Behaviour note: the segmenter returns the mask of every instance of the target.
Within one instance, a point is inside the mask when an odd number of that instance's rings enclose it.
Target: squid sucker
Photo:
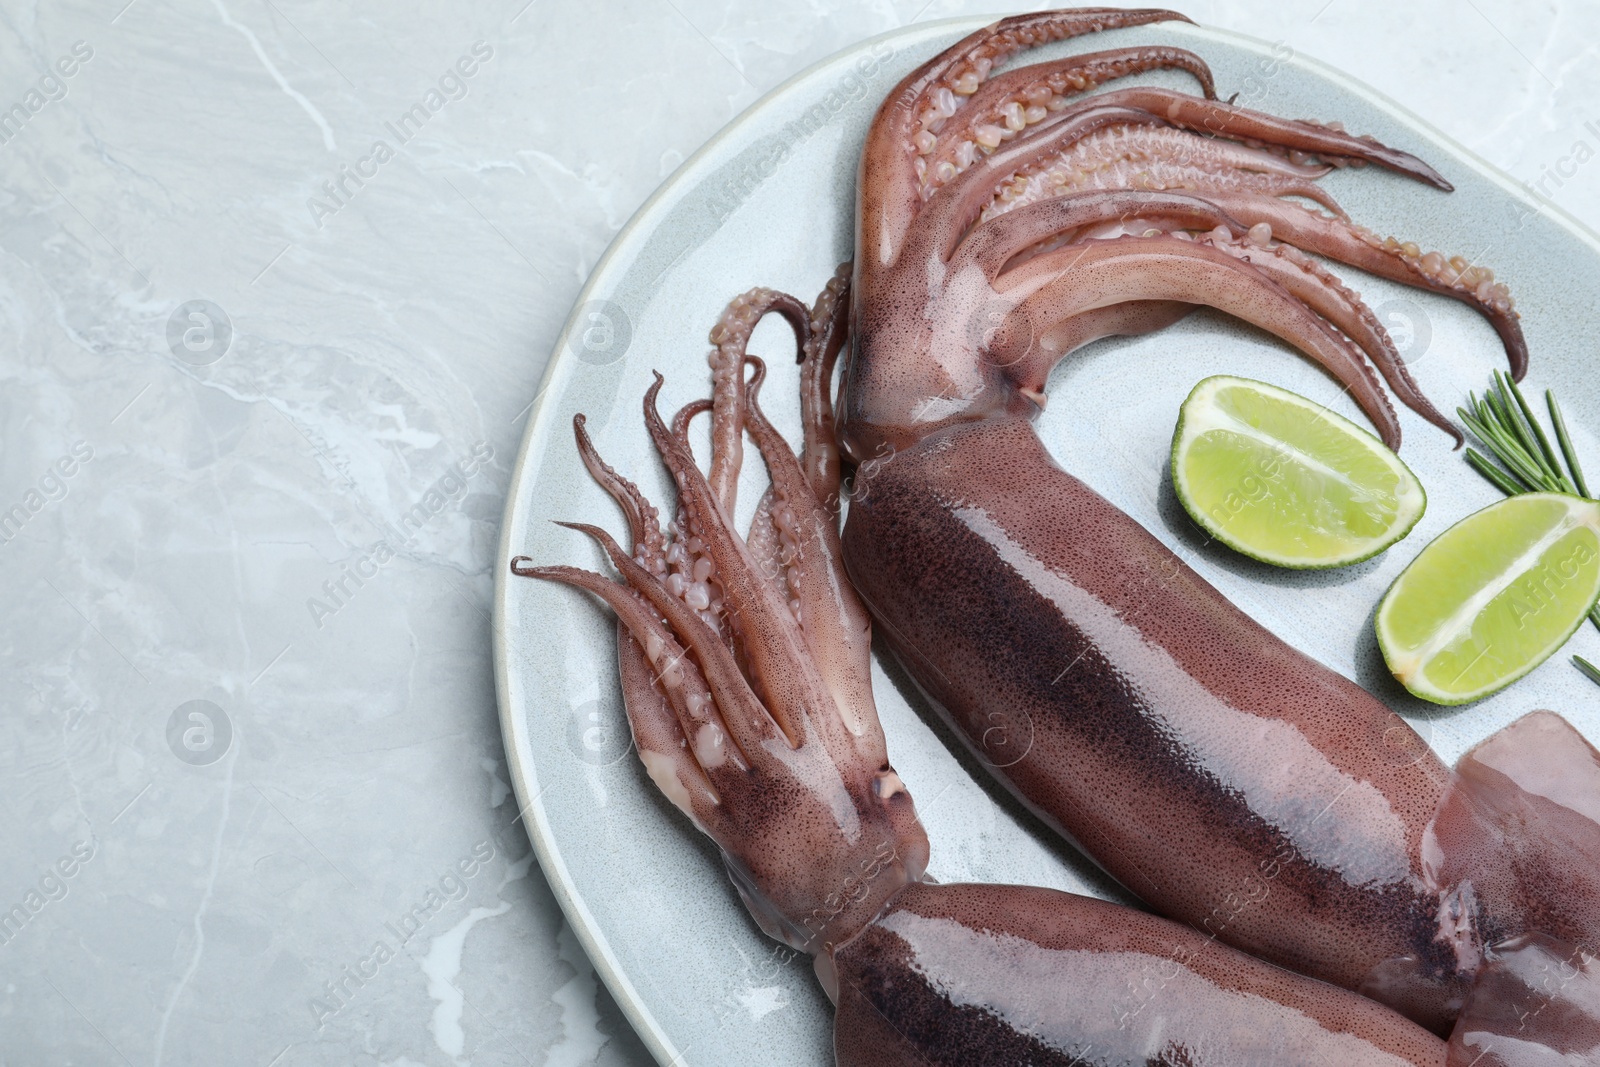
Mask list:
[[[1524,952],[1572,962],[1600,950],[1600,754],[1558,715],[1539,711],[1487,740],[1452,770],[1384,703],[1256,624],[1137,523],[1054,462],[1032,427],[1050,370],[1069,351],[1102,336],[1156,331],[1201,304],[1235,315],[1295,346],[1341,382],[1392,449],[1401,435],[1387,392],[1460,441],[1460,434],[1420,392],[1376,317],[1322,262],[1328,259],[1467,302],[1493,325],[1519,378],[1528,358],[1509,292],[1484,269],[1360,227],[1313,183],[1334,165],[1373,164],[1448,192],[1450,183],[1418,158],[1325,124],[1285,120],[1213,100],[1211,75],[1195,57],[1090,58],[997,68],[1023,49],[1074,35],[1182,17],[1171,11],[1090,9],[1017,16],[971,35],[912,73],[886,98],[869,131],[860,168],[850,350],[842,376],[839,431],[844,456],[857,466],[841,543],[847,572],[889,646],[933,705],[1013,794],[1158,913],[1260,958],[1374,998],[1460,1045],[1460,1063],[1600,1063],[1600,1030],[1584,1011],[1526,1010],[1511,1035],[1491,1042],[1490,995]],[[1193,72],[1199,95],[1138,86],[1079,96],[1079,89],[1158,64]]]

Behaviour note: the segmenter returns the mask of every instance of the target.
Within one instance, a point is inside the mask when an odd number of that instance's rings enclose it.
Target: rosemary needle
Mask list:
[[[1546,391],[1547,404],[1563,455],[1572,474],[1574,483],[1579,495],[1586,497],[1591,497],[1585,482],[1579,462],[1569,437],[1564,418],[1552,392]]]

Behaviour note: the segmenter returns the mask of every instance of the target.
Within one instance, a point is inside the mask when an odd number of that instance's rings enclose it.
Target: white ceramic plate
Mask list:
[[[652,368],[666,373],[665,411],[707,391],[706,333],[732,295],[761,284],[811,299],[850,251],[858,147],[878,102],[906,71],[984,22],[971,19],[912,27],[859,45],[803,73],[751,108],[681,167],[623,230],[593,274],[552,359],[518,459],[502,531],[494,633],[500,712],[513,780],[543,869],[600,974],[662,1065],[831,1064],[831,1010],[804,961],[764,939],[738,903],[711,845],[659,796],[630,752],[616,675],[612,616],[573,590],[507,576],[510,556],[601,567],[587,539],[549,524],[552,517],[598,521],[621,533],[621,513],[584,472],[571,442],[571,416],[584,411],[602,454],[665,506],[672,500],[638,414]],[[1446,759],[1536,706],[1561,709],[1591,738],[1600,739],[1600,693],[1558,656],[1506,693],[1461,710],[1437,709],[1411,699],[1386,676],[1371,628],[1372,611],[1391,580],[1420,548],[1454,521],[1498,498],[1437,432],[1402,408],[1406,459],[1429,491],[1429,510],[1408,539],[1376,560],[1335,572],[1280,572],[1201,542],[1177,505],[1164,472],[1178,405],[1199,378],[1224,371],[1272,381],[1362,418],[1329,378],[1281,344],[1215,313],[1202,312],[1151,338],[1100,343],[1058,368],[1040,431],[1059,461],[1153,531],[1235,601],[1283,638],[1376,691],[1410,719]],[[1426,158],[1458,186],[1451,196],[1372,168],[1335,173],[1324,182],[1356,218],[1377,229],[1491,265],[1516,293],[1533,354],[1529,386],[1557,384],[1580,449],[1600,467],[1600,386],[1586,324],[1600,301],[1600,241],[1573,220],[1542,212],[1515,184],[1392,103],[1331,70],[1244,36],[1171,23],[1041,48],[1031,58],[1139,42],[1184,44],[1211,62],[1220,94],[1278,114],[1334,119]],[[914,698],[898,669],[879,658],[876,691],[894,762],[914,794],[933,843],[932,873],[940,879],[1027,883],[1112,896],[1117,891],[968,766]],[[1448,411],[1505,362],[1491,329],[1455,301],[1353,276],[1407,353],[1425,392]],[[797,429],[793,363],[779,358],[764,398],[781,425]],[[751,350],[784,356],[791,350],[785,327],[764,323]],[[1586,626],[1567,649],[1600,658],[1600,638]],[[742,495],[747,510],[759,494],[758,462]],[[1184,76],[1149,78],[1187,89]]]

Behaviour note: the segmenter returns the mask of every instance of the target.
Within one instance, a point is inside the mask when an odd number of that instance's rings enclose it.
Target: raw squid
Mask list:
[[[1259,957],[1375,998],[1454,1041],[1459,1063],[1600,1063],[1593,1015],[1584,1011],[1600,931],[1600,778],[1595,750],[1558,716],[1540,712],[1488,740],[1453,772],[1382,702],[1260,627],[1121,511],[1055,464],[1031,427],[1050,370],[1065,353],[1098,337],[1158,330],[1195,305],[1216,306],[1284,339],[1340,380],[1392,448],[1401,435],[1387,392],[1457,438],[1461,435],[1418,390],[1382,327],[1356,294],[1308,252],[1459,299],[1478,309],[1500,335],[1518,378],[1528,358],[1508,290],[1484,268],[1363,229],[1314,183],[1333,165],[1373,164],[1448,191],[1450,183],[1418,158],[1330,126],[1281,119],[1211,100],[1211,79],[1195,61],[1201,95],[1144,87],[1078,92],[1149,61],[1096,57],[996,70],[1021,49],[1083,33],[1180,17],[1173,12],[1094,9],[1019,16],[972,35],[913,72],[885,100],[869,132],[860,170],[851,349],[843,377],[839,441],[857,471],[841,544],[848,573],[885,639],[932,702],[1011,791],[1159,913]],[[1543,966],[1563,980],[1512,1005],[1502,998]]]
[[[1444,1067],[1448,1050],[1439,1037],[1371,1000],[1264,963],[1183,925],[1107,902],[1036,887],[932,883],[924,876],[931,848],[906,787],[890,765],[869,684],[870,620],[841,570],[838,534],[838,458],[826,385],[843,336],[844,280],[841,275],[812,309],[782,294],[757,289],[734,304],[713,334],[714,397],[691,404],[667,422],[656,411],[660,378],[645,396],[645,422],[678,488],[678,513],[664,535],[652,503],[597,455],[578,416],[577,445],[589,470],[622,507],[633,543],[626,549],[598,527],[572,524],[602,545],[621,582],[578,568],[512,560],[513,573],[566,583],[603,599],[619,619],[618,653],[627,714],[646,773],[663,794],[719,845],[731,880],[763,931],[813,956],[817,975],[837,1006],[834,1049],[840,1067],[1239,1067],[1246,1064]],[[798,459],[762,414],[757,398],[766,368],[743,349],[756,321],[769,310],[789,318],[801,341],[805,448]],[[772,479],[747,537],[731,524],[744,433],[752,437]],[[686,436],[690,420],[705,412],[712,418],[713,449],[706,473],[696,465]]]

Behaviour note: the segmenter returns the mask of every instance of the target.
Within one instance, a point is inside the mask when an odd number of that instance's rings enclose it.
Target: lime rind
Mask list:
[[[1566,494],[1533,493],[1502,500],[1461,520],[1429,544],[1396,579],[1379,604],[1374,624],[1380,648],[1393,675],[1414,695],[1433,703],[1452,706],[1473,702],[1503,690],[1544,663],[1570,639],[1600,598],[1600,503]]]
[[[1186,511],[1209,535],[1236,551],[1266,563],[1292,569],[1325,569],[1353,564],[1377,555],[1407,535],[1424,513],[1427,497],[1420,482],[1397,456],[1368,431],[1298,394],[1252,379],[1218,374],[1199,382],[1182,405],[1170,455],[1174,488]]]

